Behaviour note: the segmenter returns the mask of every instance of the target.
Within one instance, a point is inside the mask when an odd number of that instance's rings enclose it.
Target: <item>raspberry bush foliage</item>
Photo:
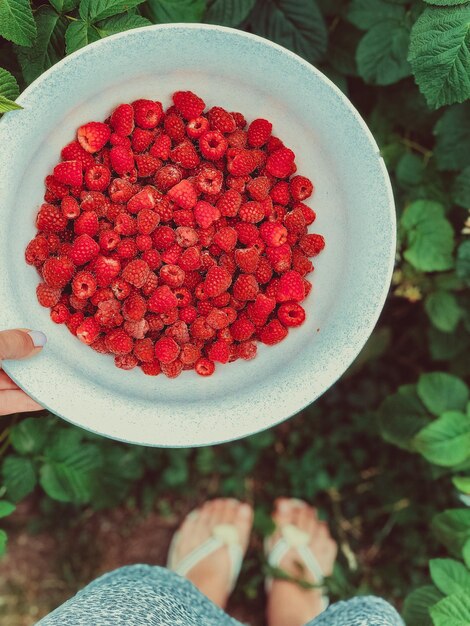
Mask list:
[[[12,110],[19,92],[54,63],[83,46],[117,32],[154,23],[199,21],[241,28],[276,41],[312,62],[345,92],[365,118],[378,143],[392,178],[399,222],[397,260],[389,298],[379,324],[360,356],[341,381],[318,402],[278,428],[232,444],[195,450],[152,450],[108,441],[68,425],[50,414],[4,418],[0,440],[1,468],[0,515],[5,529],[9,526],[8,516],[25,497],[36,502],[43,526],[54,528],[78,522],[91,511],[124,505],[143,513],[154,508],[164,515],[184,501],[187,508],[218,494],[248,498],[256,504],[255,549],[261,550],[260,536],[270,531],[269,506],[274,497],[287,494],[315,501],[331,521],[340,546],[340,560],[329,585],[333,599],[372,591],[397,603],[410,626],[470,624],[470,416],[468,395],[470,327],[470,2],[463,0],[77,0],[34,1],[0,0],[0,112]],[[261,606],[262,579],[249,558],[245,565],[239,599]],[[6,532],[0,530],[0,550],[6,545]]]

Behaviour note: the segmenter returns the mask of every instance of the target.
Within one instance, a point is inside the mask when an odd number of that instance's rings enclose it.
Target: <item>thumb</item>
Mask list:
[[[13,330],[0,331],[0,360],[21,359],[32,356],[38,353],[47,342],[46,336],[40,331],[29,331],[26,329],[15,329]]]

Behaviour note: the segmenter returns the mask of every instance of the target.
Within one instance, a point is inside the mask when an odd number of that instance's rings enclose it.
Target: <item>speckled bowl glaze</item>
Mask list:
[[[275,425],[314,401],[342,375],[366,342],[382,309],[389,285],[395,253],[395,214],[390,182],[377,145],[363,120],[344,95],[319,71],[293,53],[257,36],[217,26],[177,24],[133,30],[98,41],[61,61],[33,83],[18,100],[25,110],[6,114],[0,123],[1,162],[0,167],[0,276],[1,328],[22,327],[45,330],[50,340],[40,356],[28,361],[4,363],[6,371],[26,392],[57,415],[84,428],[118,440],[156,446],[197,446],[236,439]],[[313,229],[325,235],[327,247],[315,262],[312,293],[306,302],[308,319],[301,328],[291,330],[287,339],[275,347],[261,346],[257,359],[218,367],[214,376],[203,379],[190,370],[174,380],[144,376],[138,369],[128,372],[115,368],[112,358],[98,354],[69,335],[68,330],[51,322],[48,310],[38,306],[34,290],[39,279],[35,270],[24,263],[24,248],[35,232],[34,219],[44,192],[43,179],[59,158],[60,148],[73,138],[76,128],[91,119],[103,120],[118,103],[146,97],[169,103],[172,91],[189,88],[202,96],[210,107],[215,104],[243,112],[248,118],[267,117],[274,123],[274,133],[296,152],[299,172],[312,178],[317,190],[309,203],[319,214]]]

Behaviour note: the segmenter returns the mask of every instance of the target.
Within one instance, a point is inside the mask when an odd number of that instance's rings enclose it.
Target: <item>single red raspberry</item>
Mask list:
[[[150,269],[147,263],[141,259],[136,259],[130,261],[126,266],[122,272],[122,278],[129,283],[137,288],[141,288],[144,284],[148,276]]]
[[[214,307],[225,307],[229,304],[230,300],[230,294],[227,292],[225,292],[216,297],[211,299],[211,301]]]
[[[227,136],[228,146],[235,148],[245,148],[247,145],[247,133],[242,130],[238,129],[231,133]]]
[[[225,134],[230,133],[236,130],[236,123],[231,113],[230,113],[221,107],[216,106],[209,109],[208,113],[208,117],[210,125],[213,130],[217,130]]]
[[[305,219],[303,213],[300,208],[296,208],[286,214],[283,219],[283,222],[290,234],[302,235],[306,233],[306,224]]]
[[[80,341],[88,345],[89,345],[95,341],[100,333],[100,326],[98,322],[92,317],[87,317],[78,327],[76,331],[76,335]]]
[[[129,295],[124,301],[122,309],[122,315],[126,321],[139,321],[143,319],[145,314],[147,310],[147,306],[146,301],[139,293],[135,292]]]
[[[170,136],[164,133],[162,133],[156,137],[154,142],[149,152],[153,157],[158,158],[164,161],[168,159],[170,154],[172,142]]]
[[[123,239],[117,244],[116,250],[116,254],[119,259],[133,259],[137,256],[138,252],[138,248],[136,243],[134,239],[130,237]]]
[[[256,168],[256,161],[251,152],[251,151],[245,149],[231,148],[227,152],[227,169],[230,174],[235,177],[240,177],[249,175]]]
[[[140,99],[133,102],[132,106],[134,110],[134,114],[135,124],[141,128],[146,129],[150,129],[155,128],[163,117],[163,109],[160,102],[143,99]]]
[[[241,194],[237,191],[233,189],[229,189],[221,196],[216,205],[220,212],[222,216],[230,217],[234,217],[237,215],[242,202],[242,198]]]
[[[324,249],[325,245],[325,241],[323,236],[318,234],[307,234],[302,237],[300,241],[300,246],[307,256],[316,256]]]
[[[110,128],[107,124],[99,122],[90,122],[78,128],[77,137],[79,143],[84,150],[89,153],[94,153],[100,151],[105,146],[109,139],[111,132]]]
[[[145,152],[152,144],[155,138],[154,131],[146,130],[137,127],[134,131],[132,135],[131,147],[134,152],[141,153]]]
[[[96,212],[92,211],[87,211],[81,213],[79,217],[74,221],[74,231],[77,236],[85,234],[89,235],[91,237],[95,236],[98,232],[99,226],[99,221]]]
[[[295,202],[293,209],[299,209],[302,211],[305,221],[306,224],[308,225],[312,224],[315,220],[316,218],[316,214],[313,209],[312,209],[308,206],[302,202],[297,202],[296,204]]]
[[[155,270],[159,268],[162,262],[160,253],[156,250],[152,248],[152,249],[144,251],[142,255],[142,259],[148,263],[150,270]]]
[[[94,164],[94,159],[92,155],[88,152],[84,150],[78,141],[73,141],[64,147],[61,152],[61,157],[63,161],[79,161],[84,169]]]
[[[177,265],[172,264],[168,264],[163,266],[160,270],[159,275],[161,282],[171,287],[180,287],[184,284],[185,273],[183,269]]]
[[[69,319],[66,323],[67,327],[72,334],[76,335],[77,328],[79,327],[82,322],[84,318],[84,314],[80,311],[77,311],[71,315]]]
[[[247,123],[245,118],[243,114],[239,112],[231,112],[231,114],[236,122],[237,128],[242,129],[244,129]]]
[[[149,154],[136,154],[135,157],[135,161],[137,172],[139,178],[146,178],[154,176],[157,170],[161,167],[162,163],[161,160],[156,158]]]
[[[118,355],[122,355],[131,353],[133,348],[133,341],[131,337],[121,328],[117,328],[110,331],[106,334],[105,339],[105,344],[108,350],[113,354]]]
[[[207,351],[209,359],[212,361],[223,363],[228,363],[230,355],[229,344],[224,341],[219,340],[210,345]]]
[[[246,222],[253,223],[257,223],[264,219],[264,211],[260,203],[254,201],[244,202],[240,208],[238,214],[241,220]]]
[[[303,300],[305,296],[303,280],[302,276],[294,270],[290,270],[281,275],[276,295],[276,298],[278,302],[294,301],[299,302]]]
[[[42,235],[36,235],[36,237],[29,242],[25,251],[25,258],[26,262],[30,265],[34,265],[37,267],[41,265],[49,255],[49,245],[47,239]]]
[[[132,338],[139,339],[143,339],[149,330],[149,325],[148,320],[145,319],[137,321],[125,321],[123,325],[124,329]],[[153,345],[152,348],[153,351]]]
[[[290,269],[292,260],[292,252],[291,248],[287,243],[283,243],[283,244],[277,247],[267,247],[265,252],[268,259],[272,267],[276,272],[281,273],[286,271]]]
[[[245,316],[241,315],[236,319],[230,327],[230,331],[232,336],[235,341],[244,341],[248,340],[252,336],[255,331],[255,327],[253,323]]]
[[[72,291],[75,296],[81,299],[87,299],[91,297],[95,292],[97,288],[96,280],[92,273],[88,271],[79,271],[74,277],[72,283]]]
[[[248,274],[254,273],[259,263],[260,257],[258,250],[254,247],[251,247],[243,249],[235,249],[235,261],[238,267],[244,272]]]
[[[314,190],[313,184],[307,177],[301,176],[294,176],[289,183],[290,191],[292,198],[296,201],[302,201],[311,196]]]
[[[175,359],[177,360],[167,364],[161,363],[161,369],[162,373],[169,378],[174,378],[178,377],[181,373],[183,369],[183,365],[179,359]]]
[[[249,305],[247,309],[248,315],[256,326],[265,325],[268,318],[276,306],[276,302],[275,298],[270,297],[262,293],[258,293],[254,302]]]
[[[269,322],[264,328],[260,329],[259,333],[259,337],[261,342],[267,345],[274,345],[282,341],[287,336],[288,332],[286,328],[279,322],[280,321],[276,319]]]
[[[214,206],[204,201],[198,201],[194,208],[194,216],[197,223],[203,228],[208,228],[213,222],[217,221],[220,217],[220,213],[218,209]]]
[[[283,225],[278,222],[271,222],[267,221],[260,225],[259,233],[262,239],[268,246],[276,248],[283,245],[287,240],[287,229]]]
[[[122,146],[113,146],[109,152],[110,160],[111,165],[114,171],[120,176],[128,174],[133,170],[134,166],[134,158],[133,154],[131,150]]]
[[[180,352],[180,348],[173,338],[169,337],[161,337],[155,344],[155,355],[158,360],[162,363],[167,364],[171,363],[176,360]]]
[[[94,316],[97,322],[103,327],[107,328],[107,329],[121,326],[123,322],[123,318],[121,314],[121,307],[120,302],[111,297],[110,299],[100,300],[97,304],[97,309]]]
[[[177,184],[182,180],[182,171],[178,166],[174,165],[166,165],[159,169],[156,174],[154,181],[158,189],[165,191]]]
[[[169,337],[173,339],[181,346],[190,341],[190,337],[187,323],[181,320],[178,320],[166,328],[165,332],[165,336]]]
[[[101,302],[108,300],[113,299],[113,291],[109,288],[100,288],[95,291],[94,295],[90,299],[91,303],[96,306]]]
[[[129,104],[121,104],[112,112],[110,119],[110,124],[115,133],[122,136],[127,136],[131,134],[134,129],[134,108]]]
[[[64,216],[68,219],[74,219],[78,217],[80,213],[80,207],[77,200],[72,196],[65,196],[61,201],[61,209]]]
[[[171,227],[167,226],[158,226],[152,235],[153,242],[156,248],[161,251],[169,248],[175,243],[176,237],[175,231]]]
[[[220,330],[227,327],[229,324],[229,318],[226,312],[225,312],[220,309],[213,308],[208,314],[206,319],[206,323],[211,327],[216,330]]]
[[[50,308],[54,306],[59,302],[61,295],[61,289],[57,287],[53,287],[45,283],[38,283],[36,290],[37,298],[40,305],[44,307]]]
[[[138,360],[146,363],[150,363],[154,361],[155,357],[155,353],[153,341],[149,338],[145,338],[136,341],[134,345],[133,353]]]
[[[295,155],[293,151],[287,148],[280,148],[271,153],[268,158],[266,164],[266,171],[270,174],[278,178],[285,178],[290,175],[294,163]]]
[[[259,286],[254,275],[250,274],[241,274],[236,280],[233,286],[233,297],[241,301],[246,301],[255,299],[259,291]]]
[[[67,185],[80,187],[83,181],[82,164],[79,160],[73,160],[71,161],[64,161],[55,166],[53,172],[54,178],[60,183]]]
[[[194,368],[197,374],[201,376],[210,376],[214,373],[215,369],[215,364],[211,361],[205,357],[201,357],[195,362],[195,366]]]
[[[128,297],[131,292],[131,288],[129,284],[123,278],[117,278],[111,282],[110,286],[113,294],[119,300],[123,300]]]
[[[70,259],[66,257],[49,257],[44,263],[42,267],[42,273],[44,281],[51,287],[56,288],[62,288],[70,281],[74,273],[74,265]]]
[[[52,321],[57,324],[64,324],[68,322],[71,316],[70,312],[66,305],[59,303],[51,308],[50,316]]]
[[[302,253],[302,251],[294,248],[292,256],[292,268],[296,271],[302,276],[304,276],[312,271],[313,271],[313,265],[306,255]]]
[[[169,114],[167,113],[164,119],[164,128],[165,132],[172,140],[179,141],[183,140],[185,136],[186,132],[186,128],[183,120],[178,114],[172,113]]]
[[[113,179],[108,188],[108,193],[110,198],[112,202],[119,203],[126,203],[135,193],[131,183],[127,180],[117,178]]]
[[[268,141],[266,147],[267,153],[271,153],[279,149],[284,147],[284,143],[277,137],[273,136],[271,136]]]
[[[278,181],[272,188],[270,192],[270,196],[274,203],[286,206],[291,200],[289,184],[287,181]]]
[[[138,359],[134,355],[130,354],[124,355],[115,355],[114,360],[115,366],[121,369],[126,370],[130,370],[135,368],[138,364]]]
[[[222,158],[226,152],[228,147],[227,141],[224,137],[221,132],[217,130],[213,130],[208,132],[201,136],[198,143],[200,152],[204,158],[212,161],[216,161]]]
[[[150,363],[144,363],[140,366],[144,374],[148,375],[153,376],[159,375],[162,372],[159,362],[156,360]]]
[[[247,190],[253,200],[258,201],[265,200],[268,196],[271,185],[268,178],[265,176],[259,176],[249,181],[247,185]]]
[[[195,245],[198,241],[198,233],[194,228],[186,226],[179,226],[176,230],[176,241],[179,246],[183,248],[187,248]]]
[[[194,306],[190,305],[189,305],[182,307],[180,310],[180,319],[188,324],[192,324],[195,320],[197,317],[197,310]],[[175,290],[176,292],[179,290]]]
[[[181,347],[181,351],[179,357],[180,361],[185,365],[192,365],[200,358],[201,352],[199,347],[192,343],[186,343]]]
[[[216,297],[228,289],[232,282],[232,278],[228,271],[224,268],[215,266],[208,269],[204,283],[204,293],[209,297]]]
[[[127,204],[127,210],[131,213],[135,214],[139,213],[142,209],[153,209],[155,206],[155,200],[150,186],[146,186],[129,200]]]
[[[120,146],[124,147],[128,149],[131,148],[132,144],[130,138],[113,132],[110,136],[109,143],[113,146]],[[104,154],[102,154],[101,157],[103,162],[105,161]]]
[[[92,239],[89,235],[84,234],[77,237],[72,244],[72,247],[69,253],[69,255],[74,264],[78,266],[83,265],[93,259],[98,255],[100,247],[97,242]]]
[[[222,190],[223,177],[223,173],[214,166],[207,164],[205,164],[197,174],[195,183],[196,189],[200,192],[211,196],[211,202],[213,196],[216,196]]]
[[[247,130],[249,144],[253,147],[258,148],[266,144],[271,135],[272,125],[269,121],[259,118],[252,121]]]
[[[103,217],[106,215],[109,204],[107,197],[102,193],[98,191],[85,191],[85,190],[80,193],[80,207],[83,212],[94,211],[99,217]]]
[[[160,220],[159,214],[149,208],[144,208],[138,213],[137,218],[137,231],[142,234],[146,235],[150,235],[155,229],[158,225]]]
[[[185,140],[172,149],[170,153],[170,159],[176,164],[186,169],[193,169],[199,165],[200,161],[199,157],[193,144],[189,141]]]
[[[256,357],[257,351],[257,344],[253,341],[244,341],[237,344],[236,349],[236,353],[238,357],[247,360],[251,360]]]
[[[89,190],[98,191],[104,191],[108,186],[110,182],[111,178],[111,173],[108,167],[102,164],[95,164],[86,169],[85,175],[85,184]]]
[[[176,308],[178,304],[178,300],[175,295],[167,285],[164,285],[157,287],[151,296],[148,302],[148,310],[158,313],[164,313]]]
[[[137,227],[136,220],[126,213],[120,212],[117,216],[115,222],[115,231],[124,236],[128,236],[136,234]]]
[[[238,234],[238,238],[239,242],[246,246],[251,246],[257,242],[259,238],[259,233],[258,229],[254,224],[246,222],[238,222],[235,224],[235,228]]]
[[[186,126],[186,132],[188,136],[192,139],[198,139],[204,134],[210,130],[209,122],[206,118],[202,116],[198,116],[190,121]]]
[[[205,102],[199,97],[191,91],[178,91],[173,94],[173,101],[176,108],[185,120],[192,120],[199,117],[205,109]]]
[[[297,303],[293,302],[286,302],[280,306],[277,313],[279,321],[286,327],[296,327],[301,325],[305,320],[305,312],[303,308]]]
[[[199,248],[193,246],[186,249],[178,259],[178,264],[181,269],[185,271],[190,271],[199,269],[201,266],[201,257]]]
[[[227,226],[221,228],[214,234],[213,241],[222,250],[226,252],[230,252],[235,248],[237,241],[238,236],[236,230],[232,227]]]
[[[187,228],[189,227],[192,231],[196,227],[196,223],[193,210],[188,209],[176,209],[173,214],[173,220],[175,224],[179,227],[183,227]]]
[[[93,267],[97,282],[100,287],[107,287],[112,281],[115,278],[120,274],[121,266],[119,259],[101,256],[97,257]]]
[[[110,230],[101,231],[99,235],[99,243],[100,247],[103,251],[108,252],[116,248],[120,241],[120,235],[114,229],[108,229]]]
[[[170,189],[169,188],[168,194],[169,198],[175,202],[179,206],[184,209],[192,209],[196,205],[197,201],[197,194],[195,189],[193,185],[187,180],[183,180],[177,184]]]

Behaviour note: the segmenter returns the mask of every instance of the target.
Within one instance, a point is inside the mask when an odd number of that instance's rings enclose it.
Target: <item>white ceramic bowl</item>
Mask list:
[[[259,37],[223,27],[177,24],[133,30],[98,41],[64,59],[36,80],[17,100],[25,110],[6,114],[0,123],[1,162],[0,167],[0,278],[1,328],[22,327],[45,330],[50,341],[40,356],[29,361],[4,363],[6,371],[25,391],[56,414],[84,428],[119,440],[157,446],[197,446],[236,439],[275,425],[314,401],[338,379],[355,358],[373,329],[386,298],[394,260],[395,244],[395,214],[390,182],[377,145],[363,120],[344,95],[320,72],[292,52]],[[116,369],[111,357],[100,355],[70,336],[67,328],[51,323],[48,311],[36,302],[37,272],[24,263],[24,248],[35,232],[34,219],[44,192],[43,179],[57,161],[61,147],[73,138],[76,128],[88,120],[103,120],[117,104],[143,97],[161,100],[167,107],[173,90],[190,89],[201,95],[209,106],[215,104],[243,112],[248,118],[265,117],[274,123],[274,133],[296,152],[299,172],[312,178],[317,189],[310,203],[318,215],[313,231],[324,234],[328,246],[315,262],[314,288],[306,303],[308,319],[301,328],[292,330],[285,341],[274,347],[261,346],[257,359],[218,367],[214,377],[203,378],[186,371],[177,379],[144,376],[138,369],[128,372]]]

